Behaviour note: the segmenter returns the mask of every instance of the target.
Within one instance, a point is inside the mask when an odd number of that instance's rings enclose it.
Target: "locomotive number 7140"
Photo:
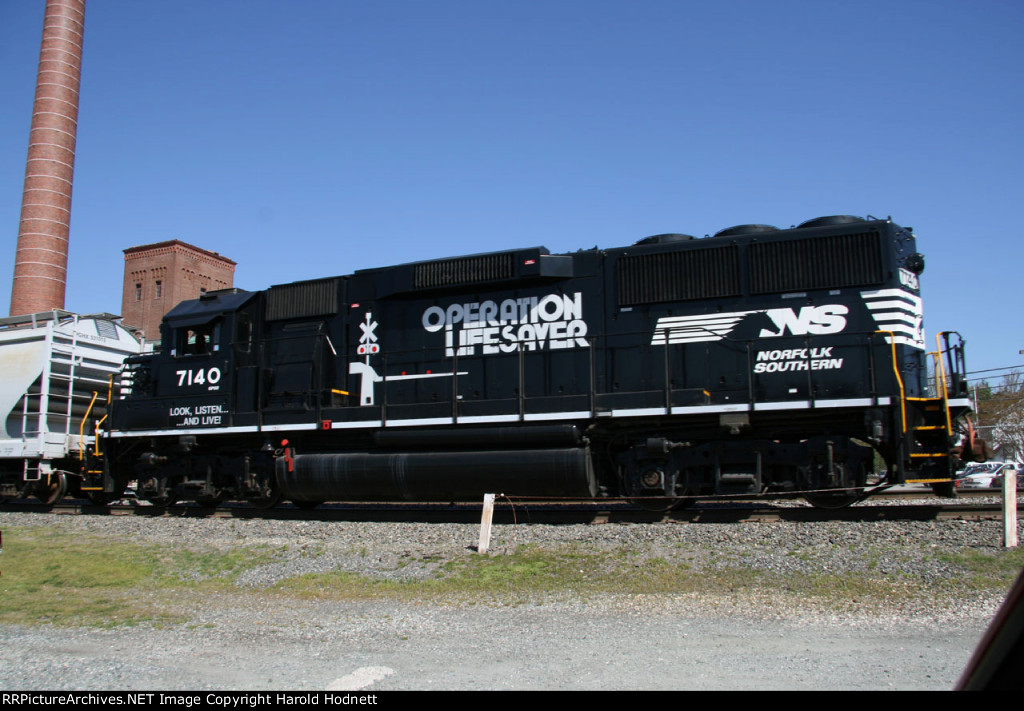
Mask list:
[[[207,369],[197,369],[179,370],[175,372],[178,377],[178,387],[209,384],[217,384],[221,378],[221,370],[215,366]]]

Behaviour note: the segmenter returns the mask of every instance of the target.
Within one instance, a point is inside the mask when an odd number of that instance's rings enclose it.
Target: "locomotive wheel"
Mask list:
[[[957,498],[957,492],[953,481],[946,482],[931,483],[931,487],[933,491],[937,496],[947,498]]]
[[[49,473],[45,480],[40,481],[35,490],[35,495],[44,505],[53,505],[62,499],[67,492],[67,481],[63,472]]]
[[[667,513],[673,510],[691,505],[694,500],[685,498],[673,497],[640,497],[629,499],[631,503],[646,511],[654,513]]]
[[[176,495],[172,492],[168,492],[163,495],[158,496],[154,496],[144,499],[150,503],[153,507],[162,508],[167,508],[177,503],[178,499]]]
[[[89,491],[83,492],[88,499],[95,505],[104,507],[122,498],[127,487],[127,482],[114,480],[114,490],[110,492],[98,491]]]
[[[257,498],[253,498],[249,499],[250,505],[257,509],[263,510],[272,508],[281,502],[282,497],[280,492],[274,490],[265,496]]]
[[[154,507],[163,508],[171,506],[179,501],[179,491],[177,486],[169,485],[167,478],[159,476],[154,476],[145,480],[139,479],[137,495],[140,500],[148,502]]]
[[[96,491],[88,491],[90,492],[85,492],[87,497],[92,504],[99,506],[106,506],[118,499],[120,495],[108,492]]]
[[[846,508],[863,499],[863,490],[857,490],[845,490],[837,492],[828,492],[806,493],[802,497],[815,508],[830,510]]]
[[[195,497],[195,502],[200,506],[204,508],[214,508],[220,505],[226,498],[226,493],[222,491],[218,491],[217,493],[211,496],[199,496]]]

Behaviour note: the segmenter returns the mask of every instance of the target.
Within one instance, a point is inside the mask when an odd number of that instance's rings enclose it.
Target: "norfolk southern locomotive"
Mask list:
[[[267,507],[285,498],[306,507],[326,501],[392,500],[447,501],[478,499],[485,491],[527,496],[658,498],[799,492],[817,505],[844,505],[862,496],[878,452],[887,469],[884,486],[917,478],[947,485],[958,456],[966,456],[962,421],[967,412],[962,343],[954,334],[939,334],[937,351],[926,353],[918,279],[925,265],[911,231],[886,220],[835,216],[781,230],[761,225],[738,226],[701,240],[678,234],[652,236],[628,247],[552,255],[543,248],[521,249],[358,271],[351,275],[279,285],[264,291],[225,290],[177,305],[163,320],[161,351],[127,358],[130,391],[116,402],[82,474],[95,499],[114,498],[134,479],[138,496],[160,506],[186,498],[209,504],[228,497]]]

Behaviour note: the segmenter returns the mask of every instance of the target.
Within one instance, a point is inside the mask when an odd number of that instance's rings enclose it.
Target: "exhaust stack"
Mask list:
[[[85,0],[47,0],[30,136],[10,309],[11,316],[64,308],[68,254],[69,231],[84,25]]]

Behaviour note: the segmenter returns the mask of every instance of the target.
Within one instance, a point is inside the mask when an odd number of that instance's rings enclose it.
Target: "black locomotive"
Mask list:
[[[284,498],[306,506],[330,500],[474,500],[487,491],[526,496],[615,496],[672,501],[694,496],[796,492],[826,507],[853,502],[871,484],[877,453],[887,469],[882,486],[920,478],[946,487],[966,441],[961,421],[968,411],[962,343],[956,334],[939,334],[937,351],[926,353],[918,279],[925,265],[911,231],[886,220],[840,216],[810,220],[791,230],[748,224],[701,239],[675,234],[653,236],[628,247],[552,255],[543,248],[520,249],[358,271],[351,275],[281,285],[257,292],[225,290],[177,305],[163,320],[161,351],[127,359],[131,390],[114,407],[83,473],[96,498],[112,498],[137,479],[139,496],[160,505],[187,498],[210,504],[229,496],[269,506]]]

